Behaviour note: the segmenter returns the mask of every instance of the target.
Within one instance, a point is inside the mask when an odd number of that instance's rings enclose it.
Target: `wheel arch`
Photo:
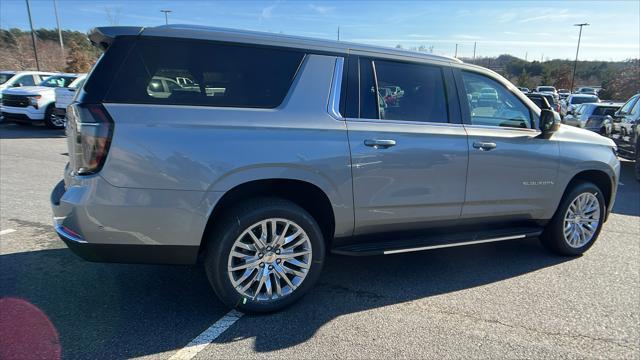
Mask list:
[[[336,229],[336,216],[333,204],[326,192],[319,186],[306,180],[287,178],[266,178],[252,180],[237,184],[225,192],[212,209],[209,215],[201,240],[199,252],[201,256],[207,247],[208,233],[215,227],[217,219],[225,212],[244,200],[261,197],[276,197],[288,200],[298,205],[311,214],[318,223],[323,235],[328,250],[330,248]]]
[[[568,182],[563,193],[563,198],[577,183],[585,181],[592,183],[600,189],[605,200],[605,209],[609,209],[609,206],[612,202],[615,188],[614,179],[612,175],[605,171],[597,169],[591,169],[587,170],[583,170],[575,174]],[[608,210],[605,218],[608,216]]]

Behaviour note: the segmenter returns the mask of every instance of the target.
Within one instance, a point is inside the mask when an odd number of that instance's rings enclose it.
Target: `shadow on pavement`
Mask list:
[[[635,163],[630,161],[623,160],[621,163],[621,171],[619,185],[615,203],[612,212],[618,214],[633,216],[640,216],[640,182],[635,177]]]
[[[40,309],[55,327],[60,342],[63,358],[129,358],[179,349],[227,312],[211,291],[202,267],[134,265],[89,263],[78,258],[66,249],[0,255],[0,295],[25,300]],[[285,348],[307,341],[325,324],[339,316],[475,287],[511,278],[557,264],[569,259],[551,256],[535,240],[507,242],[384,257],[355,257],[329,256],[318,285],[296,305],[279,313],[260,316],[245,316],[242,332],[228,339],[254,337],[256,351],[261,352]],[[225,336],[217,340],[225,343]]]
[[[181,348],[228,311],[217,299],[210,288],[202,267],[107,264],[90,263],[80,259],[66,249],[61,249],[9,254],[0,256],[0,297],[24,300],[39,309],[53,325],[59,339],[63,358],[128,358]],[[11,319],[5,318],[3,322],[11,324]],[[19,319],[21,314],[14,314],[13,319]],[[32,344],[45,339],[32,339]],[[39,329],[34,329],[33,333],[37,335]]]
[[[240,338],[254,338],[256,352],[266,352],[290,347],[307,341],[325,324],[340,316],[476,287],[515,277],[561,263],[571,259],[551,255],[535,240],[530,240],[478,245],[459,248],[443,249],[418,253],[360,258],[341,256],[331,256],[325,265],[323,276],[314,290],[291,308],[279,313],[265,316],[251,316],[243,319],[242,332],[232,330],[215,342],[222,343],[236,341]]]
[[[9,123],[2,121],[0,124],[0,139],[18,139],[41,138],[60,138],[65,137],[65,130],[58,130],[50,129],[42,125]]]

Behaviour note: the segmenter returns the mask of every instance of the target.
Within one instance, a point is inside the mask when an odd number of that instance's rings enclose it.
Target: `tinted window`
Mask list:
[[[494,80],[479,74],[463,71],[463,77],[470,113],[471,124],[476,125],[484,125],[505,127],[526,128],[531,128],[531,114],[528,108],[510,91],[506,87]],[[482,90],[488,88],[496,90],[491,93]]]
[[[448,122],[448,118],[444,83],[441,69],[435,66],[375,60],[374,62],[378,93],[379,117],[381,119],[430,122]]]
[[[543,87],[538,87],[538,91],[545,92],[553,92],[557,90],[553,87],[547,87],[541,86]]]
[[[35,83],[32,76],[30,75],[24,75],[18,79],[18,80],[14,83],[19,84],[22,86],[35,86]]]
[[[620,112],[621,114],[625,114],[629,113],[631,109],[634,105],[636,101],[638,98],[638,96],[635,96],[630,99],[621,107]]]
[[[584,96],[586,97],[580,96],[582,97],[572,97],[570,104],[580,104],[585,103],[598,102],[598,98],[595,96]]]
[[[304,54],[300,52],[268,48],[190,41],[143,38],[135,44],[116,80],[107,95],[105,101],[137,103],[185,105],[274,108],[279,105],[287,94]]]
[[[534,102],[540,109],[550,109],[550,106],[547,100],[546,99],[540,96],[529,96],[529,97],[533,103]]]
[[[39,85],[41,86],[50,87],[68,87],[76,78],[77,77],[61,76],[51,76],[42,81]]]
[[[379,104],[382,105],[376,97],[375,84],[372,65],[370,60],[361,59],[359,64],[360,78],[360,118],[369,119],[378,119],[378,108]]]
[[[593,112],[593,115],[605,116],[610,115],[608,116],[613,116],[617,109],[618,108],[610,107],[596,107]]]
[[[14,76],[14,74],[6,73],[0,73],[0,84],[4,84],[6,82]]]

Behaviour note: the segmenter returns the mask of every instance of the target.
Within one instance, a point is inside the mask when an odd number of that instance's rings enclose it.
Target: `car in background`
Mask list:
[[[558,95],[560,99],[566,99],[572,93],[567,89],[558,89]]]
[[[618,155],[623,158],[630,160],[635,160],[635,171],[636,177],[640,182],[640,132],[637,130],[640,125],[640,93],[631,97],[613,116],[614,129],[619,129],[613,131],[612,137],[618,148]]]
[[[522,92],[526,94],[530,92],[530,89],[526,87],[518,87],[518,89]]]
[[[597,95],[599,90],[593,87],[581,87],[575,92],[578,94],[584,94]]]
[[[549,109],[554,111],[560,114],[560,104],[557,100],[552,94],[548,93],[529,93],[525,95],[532,100],[540,109]]]
[[[571,113],[575,108],[578,105],[586,103],[596,103],[600,102],[599,98],[595,95],[583,94],[570,94],[561,104],[561,116],[565,116]]]
[[[578,105],[572,113],[567,115],[563,120],[565,124],[582,128],[598,133],[604,136],[609,136],[612,132],[612,117],[622,105],[622,103],[586,103]]]
[[[76,74],[57,74],[46,78],[36,86],[25,86],[6,89],[2,92],[2,114],[5,121],[10,121],[22,123],[44,122],[47,127],[55,129],[59,129],[64,127],[64,122],[60,122],[54,112],[55,106],[55,88],[63,87],[67,87],[79,76]]]
[[[0,71],[0,99],[2,98],[1,91],[10,88],[15,87],[30,86],[34,86],[39,83],[44,79],[55,74],[50,72],[28,71]]]
[[[58,120],[58,124],[62,123],[63,124],[65,123],[66,109],[68,105],[72,103],[74,97],[78,89],[82,88],[87,75],[85,74],[80,74],[77,78],[70,83],[68,87],[62,87],[54,89],[55,95],[55,106],[54,113]]]

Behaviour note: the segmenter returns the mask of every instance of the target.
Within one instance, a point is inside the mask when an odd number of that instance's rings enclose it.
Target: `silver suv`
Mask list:
[[[327,252],[349,255],[383,255],[534,237],[561,255],[579,255],[593,245],[614,203],[620,168],[613,142],[594,133],[560,124],[556,113],[538,108],[512,84],[492,71],[450,58],[361,45],[270,34],[191,26],[173,25],[149,28],[109,27],[92,30],[90,40],[105,51],[67,112],[70,161],[63,181],[52,191],[52,204],[56,231],[73,251],[90,261],[191,264],[202,261],[214,291],[226,305],[254,312],[274,311],[292,303],[309,290],[318,279]],[[156,79],[173,80],[161,85]]]

